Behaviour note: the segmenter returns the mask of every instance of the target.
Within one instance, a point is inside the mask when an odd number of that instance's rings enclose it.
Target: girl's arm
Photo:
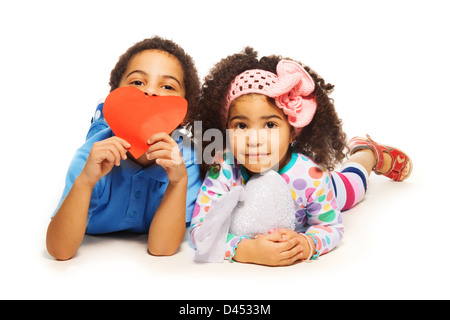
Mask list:
[[[205,218],[207,219],[210,209],[223,195],[228,194],[233,186],[240,185],[240,181],[236,180],[237,175],[235,171],[236,168],[232,165],[234,157],[230,154],[225,153],[222,155],[216,155],[215,161],[220,164],[220,170],[215,167],[211,168],[204,180],[197,197],[192,217],[190,231],[190,237],[193,245],[197,248],[198,241],[203,241],[201,235],[205,229],[203,227],[203,222]],[[229,233],[224,241],[223,253],[215,252],[218,258],[221,254],[224,259],[232,259],[236,245],[243,239]]]
[[[316,254],[321,255],[331,251],[337,246],[343,236],[344,228],[342,215],[337,205],[331,176],[329,171],[323,169],[321,178],[315,181],[316,185],[312,184],[306,188],[308,195],[304,196],[309,201],[304,201],[301,211],[296,212],[300,215],[303,214],[307,217],[305,225],[306,229],[304,232],[315,242],[315,246]],[[319,167],[316,171],[319,172]]]
[[[150,146],[147,152],[147,159],[152,160],[156,159],[156,163],[162,166],[167,172],[169,183],[162,200],[154,216],[149,229],[148,240],[148,249],[151,254],[159,256],[173,255],[179,247],[183,239],[186,228],[186,199],[188,180],[187,170],[177,143],[166,133],[158,133],[151,137],[149,141]]]
[[[83,239],[86,230],[88,211],[93,188],[100,178],[110,172],[114,165],[120,165],[120,159],[126,159],[126,154],[127,150],[130,146],[126,141],[117,137],[113,137],[102,141],[94,143],[85,164],[84,168],[74,182],[71,189],[58,210],[50,222],[47,231],[46,243],[49,254],[59,260],[66,260],[71,258],[77,251]]]

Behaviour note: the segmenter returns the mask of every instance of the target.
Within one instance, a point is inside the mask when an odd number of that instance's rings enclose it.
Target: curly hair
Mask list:
[[[316,97],[317,109],[314,117],[310,124],[306,126],[296,138],[294,150],[310,157],[319,165],[331,170],[345,158],[344,150],[346,146],[346,136],[342,129],[342,121],[338,118],[333,101],[328,95],[333,91],[334,86],[325,82],[319,75],[310,68],[299,62],[315,81],[315,89],[313,93]],[[209,129],[216,128],[220,130],[224,139],[223,144],[225,146],[226,133],[225,122],[220,118],[221,110],[226,105],[228,93],[232,82],[236,76],[247,70],[254,69],[261,69],[276,73],[276,66],[281,59],[293,60],[274,55],[257,58],[258,54],[252,47],[246,47],[242,52],[226,57],[216,64],[205,78],[201,91],[200,99],[195,112],[195,119],[202,122],[202,133]],[[208,164],[203,161],[201,169],[203,175],[215,164]],[[202,150],[207,146],[206,142],[202,141]]]
[[[192,111],[195,107],[198,101],[200,90],[200,80],[193,59],[177,44],[170,40],[165,39],[155,35],[154,37],[142,40],[131,47],[122,55],[120,57],[114,68],[111,72],[109,86],[110,84],[110,91],[117,89],[130,61],[139,53],[146,50],[157,50],[164,51],[175,57],[180,62],[183,72],[186,94],[185,98],[188,102],[188,113],[187,118],[190,122],[192,118]]]

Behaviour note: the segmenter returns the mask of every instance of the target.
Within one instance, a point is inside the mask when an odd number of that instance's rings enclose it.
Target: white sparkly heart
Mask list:
[[[239,203],[234,209],[231,216],[230,233],[239,236],[245,236],[252,238],[259,234],[267,234],[269,230],[277,228],[286,228],[294,230],[295,226],[295,209],[292,194],[285,180],[276,171],[270,170],[261,174],[253,176],[244,187],[245,191],[245,200]]]

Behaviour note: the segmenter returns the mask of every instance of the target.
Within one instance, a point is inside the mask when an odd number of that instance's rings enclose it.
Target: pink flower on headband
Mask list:
[[[286,115],[293,117],[297,117],[297,113],[301,112],[303,99],[298,90],[294,87],[292,90],[287,93],[277,97],[276,100],[276,104],[281,108],[282,108]]]
[[[225,119],[227,118],[229,107],[232,101],[241,96],[250,93],[259,93],[274,98],[276,104],[288,117],[289,123],[298,130],[304,127],[310,123],[315,113],[317,105],[314,96],[312,96],[315,86],[314,82],[310,75],[296,62],[285,60],[281,60],[277,66],[277,75],[265,70],[256,69],[252,70],[248,70],[237,76],[232,83],[228,98],[228,102],[225,108]]]
[[[309,124],[315,113],[317,107],[314,97],[309,96],[313,93],[315,86],[314,82],[310,75],[298,64],[292,61],[282,60],[277,64],[277,71],[278,81],[272,88],[275,95],[275,99],[276,105],[282,109],[284,113],[288,116],[288,120],[291,125],[297,128],[302,128]]]

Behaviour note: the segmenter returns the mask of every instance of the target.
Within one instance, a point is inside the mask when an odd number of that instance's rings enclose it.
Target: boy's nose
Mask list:
[[[157,89],[152,86],[148,86],[144,88],[143,89],[144,93],[149,96],[158,96],[158,92]]]

